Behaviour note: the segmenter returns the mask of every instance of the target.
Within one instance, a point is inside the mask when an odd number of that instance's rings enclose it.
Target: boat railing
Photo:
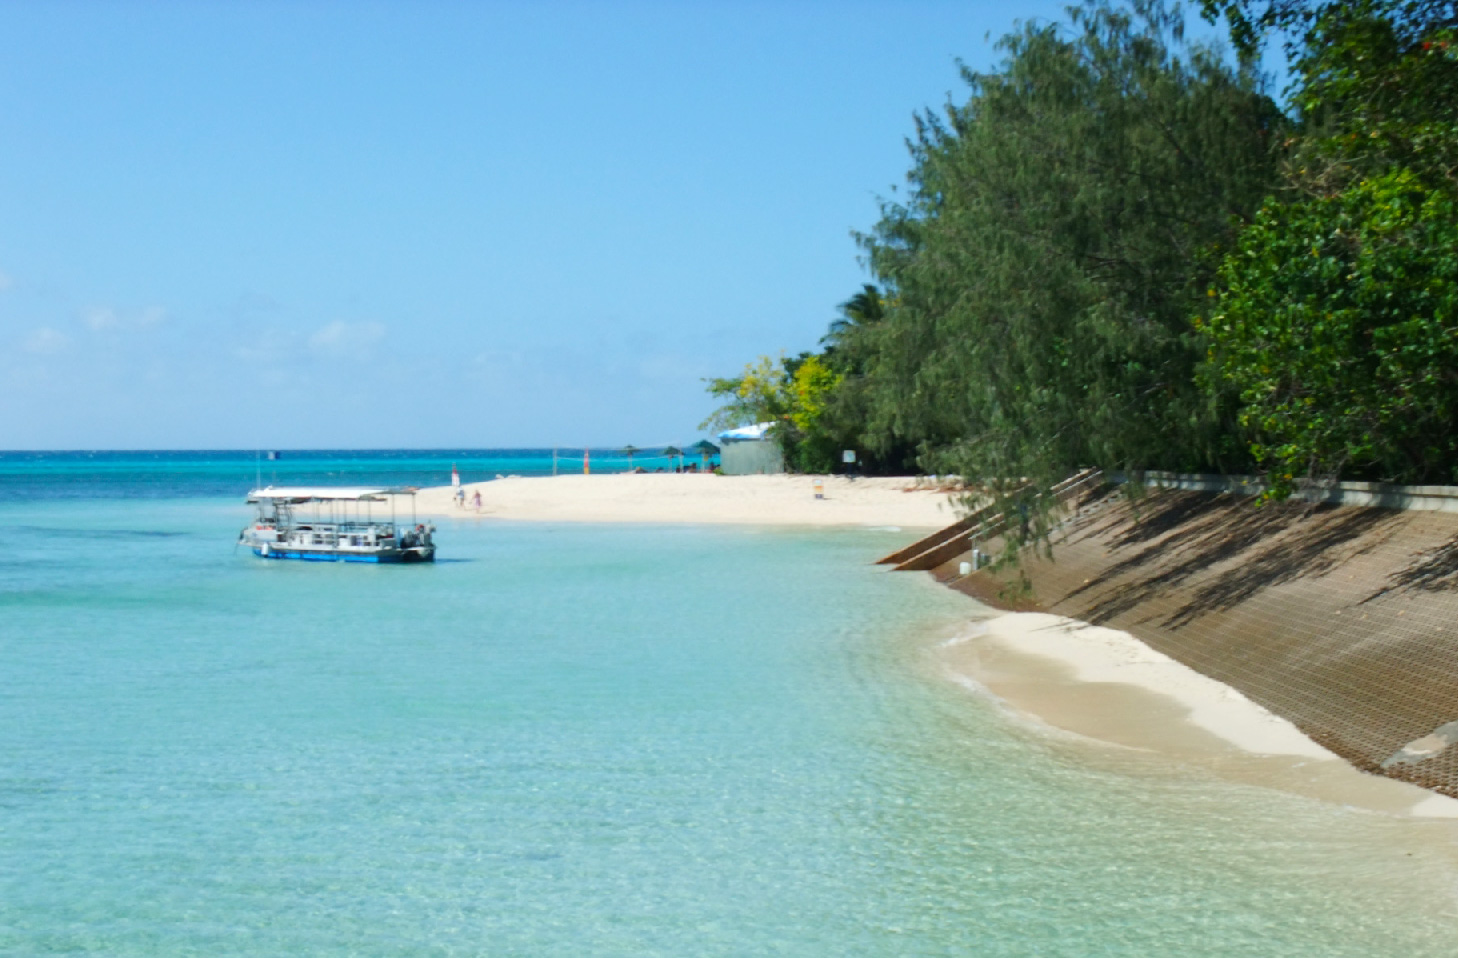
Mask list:
[[[362,534],[373,532],[383,537],[393,536],[395,524],[388,521],[364,521],[332,522],[305,521],[292,523],[292,529],[321,533]]]

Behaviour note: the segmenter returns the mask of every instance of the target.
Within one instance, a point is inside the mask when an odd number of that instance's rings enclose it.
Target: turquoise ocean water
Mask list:
[[[0,859],[0,955],[935,955],[1448,956],[1458,932],[1447,825],[1407,821],[1243,785],[1042,731],[936,674],[929,650],[975,608],[921,577],[888,575],[867,561],[905,538],[888,532],[443,522],[438,536],[443,562],[418,568],[264,562],[232,547],[255,471],[251,455],[193,454],[0,457]],[[457,453],[357,454],[290,458],[288,481],[399,482],[405,474],[440,475]],[[520,453],[504,472],[540,472],[542,454]]]

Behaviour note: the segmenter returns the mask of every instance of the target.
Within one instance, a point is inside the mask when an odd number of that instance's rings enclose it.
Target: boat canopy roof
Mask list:
[[[250,491],[247,501],[253,503],[264,500],[298,503],[313,501],[383,501],[386,496],[400,494],[413,494],[418,490],[408,487],[271,487]]]
[[[774,421],[769,421],[728,430],[717,434],[717,439],[727,442],[761,440],[766,439],[771,428],[775,425]]]

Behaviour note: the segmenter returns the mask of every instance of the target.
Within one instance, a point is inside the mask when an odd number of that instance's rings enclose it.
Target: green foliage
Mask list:
[[[863,339],[864,332],[884,320],[887,309],[887,305],[879,289],[873,284],[863,284],[863,289],[839,306],[840,317],[832,322],[822,343],[826,348],[827,360],[843,371],[863,371],[864,357],[856,347]]]
[[[1314,17],[1316,5],[1308,0],[1201,0],[1200,6],[1205,19],[1212,23],[1222,18],[1226,20],[1233,43],[1241,56],[1254,56],[1268,33],[1274,31],[1287,34],[1297,31]],[[1287,50],[1295,50],[1293,42],[1288,40]]]
[[[793,403],[789,374],[783,355],[778,362],[767,356],[762,356],[757,360],[746,365],[742,374],[737,377],[709,379],[707,389],[711,395],[726,402],[699,425],[700,430],[732,428],[764,422],[782,422],[789,416]]]
[[[817,355],[806,354],[787,364],[792,405],[788,421],[777,433],[788,464],[792,470],[809,473],[828,473],[834,471],[842,443],[832,430],[826,416],[827,406],[842,378]]]
[[[876,285],[864,284],[862,289],[837,307],[840,315],[831,325],[822,342],[825,348],[821,358],[824,365],[836,374],[836,384],[825,398],[823,413],[819,421],[817,444],[825,449],[832,468],[838,460],[841,449],[856,449],[858,453],[857,469],[869,473],[905,473],[916,469],[916,450],[913,443],[894,437],[872,437],[867,432],[873,394],[873,385],[868,374],[877,354],[876,330],[896,304],[895,300],[888,300]]]
[[[711,392],[729,401],[712,421],[725,426],[771,420],[791,466],[831,470],[842,448],[856,448],[874,468],[918,467],[993,480],[1026,536],[1046,534],[1039,490],[1082,467],[1240,471],[1259,463],[1281,497],[1302,477],[1458,481],[1458,23],[1458,4],[1447,0],[1201,0],[1206,16],[1227,16],[1239,57],[1184,42],[1182,19],[1158,0],[1133,0],[1123,8],[1093,1],[1069,10],[1070,25],[1029,24],[1000,41],[1005,61],[990,75],[965,71],[967,101],[918,117],[907,187],[861,242],[875,280],[842,304],[817,354],[753,363],[740,378],[710,381]],[[1281,114],[1262,89],[1253,54],[1272,30],[1283,35],[1295,68],[1291,119]]]
[[[708,381],[710,394],[727,401],[700,428],[728,428],[765,422],[775,423],[770,435],[779,443],[789,468],[803,472],[832,472],[840,444],[838,439],[824,427],[826,405],[842,378],[817,356],[804,354],[794,358],[781,357],[777,360],[764,356],[746,366],[741,376]]]
[[[1458,447],[1452,435],[1458,408],[1458,163],[1458,50],[1453,43],[1453,4],[1358,0],[1344,3],[1290,4],[1264,21],[1302,30],[1296,47],[1302,132],[1286,172],[1286,187],[1265,208],[1220,269],[1220,291],[1206,328],[1211,345],[1212,380],[1239,390],[1252,451],[1271,475],[1273,497],[1285,496],[1298,479],[1369,478],[1396,481],[1454,481],[1458,476]]]
[[[816,429],[824,416],[829,397],[840,382],[842,378],[817,356],[809,355],[794,370],[790,386],[793,399],[790,421],[797,428],[807,433]]]
[[[1253,214],[1277,175],[1274,142],[1284,134],[1284,122],[1248,67],[1232,67],[1214,50],[1183,45],[1181,19],[1157,2],[1137,2],[1127,11],[1095,3],[1072,9],[1073,29],[1033,24],[1001,41],[1008,58],[994,75],[963,73],[972,90],[968,103],[920,118],[906,200],[886,204],[875,232],[862,238],[872,269],[890,292],[885,319],[849,337],[866,358],[867,434],[873,449],[914,442],[924,469],[981,477],[1027,477],[1046,483],[1084,466],[1194,468],[1240,465],[1246,453],[1231,437],[1229,404],[1211,400],[1194,381],[1204,350],[1190,320],[1239,221]]]
[[[1454,481],[1458,450],[1458,228],[1458,206],[1449,192],[1428,189],[1410,172],[1400,171],[1362,182],[1334,196],[1271,203],[1260,213],[1220,272],[1225,289],[1207,326],[1216,373],[1240,391],[1242,423],[1254,433],[1253,452],[1272,476],[1275,495],[1288,494],[1293,480],[1311,476],[1353,476],[1400,481]]]
[[[1455,41],[1455,4],[1434,5],[1390,0],[1357,0],[1325,8],[1314,20],[1297,66],[1303,82],[1296,100],[1303,117],[1304,146],[1293,174],[1293,183],[1309,192],[1330,193],[1367,176],[1395,169],[1408,170],[1429,186],[1454,186],[1458,179],[1458,45]],[[1435,18],[1434,6],[1446,7],[1447,17]]]

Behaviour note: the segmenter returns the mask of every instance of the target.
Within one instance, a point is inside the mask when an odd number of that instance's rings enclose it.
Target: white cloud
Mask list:
[[[294,331],[266,325],[255,325],[250,327],[250,333],[246,340],[238,341],[230,350],[234,358],[246,363],[263,366],[267,366],[296,361],[309,350],[301,342],[300,335]]]
[[[368,358],[373,348],[385,335],[385,326],[377,322],[350,323],[337,320],[317,330],[309,339],[309,349],[320,355],[339,358],[362,359]]]
[[[42,327],[33,331],[25,340],[24,347],[28,352],[40,355],[51,355],[62,351],[70,344],[70,339],[66,334],[48,327]]]
[[[88,328],[94,331],[101,331],[114,328],[120,325],[120,320],[115,311],[109,308],[98,307],[87,310],[83,317],[83,321]]]
[[[87,328],[95,332],[148,329],[155,327],[166,321],[168,317],[166,310],[158,306],[149,306],[134,314],[123,314],[110,307],[94,307],[85,311],[81,319]]]
[[[234,358],[244,362],[253,363],[264,363],[276,361],[280,356],[279,350],[273,348],[266,342],[260,342],[256,344],[245,344],[234,346],[231,351]]]

